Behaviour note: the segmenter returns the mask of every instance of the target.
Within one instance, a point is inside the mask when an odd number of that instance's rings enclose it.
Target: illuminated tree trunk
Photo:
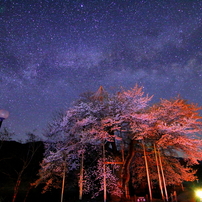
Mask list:
[[[61,202],[63,202],[64,194],[65,180],[66,170],[66,166],[64,161],[64,165],[63,176],[62,184],[61,197]]]
[[[126,198],[130,198],[129,188],[130,172],[130,165],[135,153],[134,146],[134,140],[132,140],[130,144],[129,151],[124,163],[122,170],[122,177],[121,175],[122,181],[122,186],[125,192],[125,196]]]
[[[165,202],[164,196],[162,184],[162,180],[160,171],[159,162],[158,158],[155,143],[154,145],[154,150],[156,162],[158,175],[159,181],[159,185],[162,197],[162,198]]]
[[[149,191],[150,197],[150,201],[152,202],[152,196],[151,185],[149,173],[148,167],[148,163],[147,160],[145,147],[144,142],[142,142],[144,154],[145,163],[147,178]]]
[[[19,174],[14,188],[14,192],[12,200],[12,202],[15,202],[16,200],[17,195],[19,191],[19,189],[21,182],[22,176],[22,172],[25,170],[23,169]]]
[[[162,176],[164,188],[166,199],[167,202],[168,200],[167,188],[166,185],[165,178],[163,169],[162,162],[160,154],[160,151],[158,151],[159,162],[160,164],[160,168]]]
[[[105,160],[106,162],[105,151],[105,142],[103,145],[103,179],[104,193],[104,202],[106,202],[107,195],[106,184],[106,167]]]
[[[80,173],[79,186],[79,200],[82,200],[83,190],[83,167],[84,155],[82,152],[81,161]]]

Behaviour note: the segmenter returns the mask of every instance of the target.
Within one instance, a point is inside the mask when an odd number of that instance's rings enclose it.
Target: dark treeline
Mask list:
[[[12,141],[3,141],[1,146],[0,153],[0,201],[7,202],[12,201],[14,196],[14,190],[16,186],[18,181],[20,180],[19,188],[14,201],[33,201],[38,198],[36,193],[41,191],[33,189],[30,185],[36,178],[43,156],[44,148],[43,142],[40,141],[36,142],[31,142],[23,144],[18,142]]]

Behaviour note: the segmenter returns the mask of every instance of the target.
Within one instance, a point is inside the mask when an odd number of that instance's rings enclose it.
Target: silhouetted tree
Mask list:
[[[27,134],[28,138],[26,141],[28,145],[28,150],[18,159],[20,166],[19,170],[15,170],[17,177],[16,182],[14,187],[14,191],[13,195],[12,202],[15,202],[16,200],[23,177],[24,174],[26,170],[32,161],[36,153],[39,149],[41,145],[36,142],[40,140],[39,137],[38,137],[32,133],[29,133]],[[29,191],[31,188],[32,187],[28,187],[28,190],[24,200],[25,202],[28,195]]]
[[[5,141],[7,141],[11,140],[11,139],[14,134],[14,133],[9,132],[7,128],[4,127],[0,132],[0,150],[2,146]]]

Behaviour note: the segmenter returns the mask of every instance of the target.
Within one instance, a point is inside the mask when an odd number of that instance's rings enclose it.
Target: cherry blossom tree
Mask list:
[[[190,166],[198,164],[198,160],[201,160],[202,154],[201,146],[202,142],[200,137],[201,127],[201,123],[199,113],[197,105],[193,104],[188,104],[185,100],[178,98],[171,100],[163,100],[163,98],[159,104],[154,105],[143,113],[137,114],[138,113],[132,114],[132,118],[130,122],[130,125],[134,135],[133,139],[135,139],[140,142],[144,142],[147,147],[147,156],[149,164],[151,181],[155,184],[159,182],[157,172],[154,150],[155,145],[161,155],[162,166],[163,168],[166,185],[176,185],[181,183],[184,181],[193,181],[196,179],[195,172]],[[132,171],[134,176],[136,176],[138,180],[133,181],[134,184],[141,183],[143,178],[146,179],[145,172],[141,171],[146,169],[143,165],[140,170],[138,165],[134,165],[137,161],[132,161],[133,167]],[[179,153],[188,162],[186,167],[180,164],[178,160],[175,158]],[[143,161],[140,157],[138,161],[139,162]]]
[[[50,124],[49,128],[46,134],[47,138],[46,149],[39,173],[39,178],[34,184],[45,183],[44,191],[47,191],[52,186],[57,188],[61,186],[62,177],[65,170],[69,177],[72,175],[77,175],[77,182],[84,193],[90,193],[94,196],[98,196],[104,189],[106,180],[107,191],[112,195],[130,197],[129,187],[129,183],[133,183],[134,188],[140,187],[143,182],[155,185],[159,182],[158,164],[161,162],[161,171],[164,171],[163,176],[167,185],[171,185],[178,184],[186,180],[191,181],[195,180],[194,171],[189,167],[184,167],[175,157],[180,151],[186,158],[188,166],[198,163],[202,156],[201,147],[201,139],[197,136],[201,130],[201,124],[197,105],[189,104],[182,99],[166,100],[162,99],[160,103],[149,107],[149,102],[153,97],[144,94],[143,88],[136,85],[135,87],[129,90],[123,90],[115,94],[109,95],[101,86],[96,93],[89,93],[84,97],[78,101],[62,115]],[[146,156],[150,172],[150,179],[146,182],[147,173],[145,167],[143,156]],[[105,180],[103,177],[103,171],[105,174]]]
[[[51,186],[57,187],[58,181],[53,184],[53,176],[49,173],[58,173],[54,176],[59,176],[61,180],[64,161],[67,165],[66,166],[68,171],[79,170],[81,154],[82,155],[83,153],[85,158],[87,153],[88,154],[87,158],[95,158],[91,149],[89,152],[89,148],[91,148],[99,154],[99,149],[101,148],[104,141],[108,135],[103,126],[101,122],[102,118],[107,114],[107,106],[105,101],[100,98],[98,93],[93,95],[94,96],[93,101],[87,102],[79,102],[67,111],[64,116],[61,117],[61,119],[54,122],[50,125],[47,135],[50,141],[46,143],[46,148],[45,157],[41,165],[42,167],[40,173],[40,177],[36,184],[46,182],[45,191]],[[90,169],[86,168],[85,174],[91,174]],[[89,192],[86,185],[83,191]],[[97,163],[99,160],[99,155],[96,160]],[[97,168],[99,169],[98,163],[96,164]],[[96,175],[95,178],[99,179]],[[85,178],[84,183],[85,185]]]

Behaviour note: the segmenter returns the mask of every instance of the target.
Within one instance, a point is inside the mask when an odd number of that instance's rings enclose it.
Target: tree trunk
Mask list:
[[[151,184],[149,172],[148,164],[146,152],[145,146],[144,142],[142,142],[144,155],[145,163],[146,172],[148,185],[149,190],[150,200],[152,202],[152,197]]]
[[[105,153],[105,144],[103,144],[103,178],[104,192],[104,202],[106,202],[107,192],[107,191],[106,184],[107,186],[106,181],[106,169],[105,160],[106,162]]]
[[[21,182],[21,175],[20,173],[17,179],[17,181],[14,187],[14,192],[12,202],[15,202],[19,189]]]
[[[61,196],[61,202],[63,202],[64,194],[65,181],[66,173],[66,166],[64,161],[64,166],[63,170],[64,168],[63,173],[62,185]]]
[[[125,192],[125,196],[126,198],[130,198],[129,188],[130,172],[130,165],[135,153],[134,146],[134,140],[132,140],[130,144],[129,151],[124,163],[122,170],[122,177],[121,175],[122,181],[122,185],[123,189]]]
[[[80,174],[79,179],[80,177],[79,182],[79,200],[82,200],[83,190],[83,167],[84,159],[84,155],[82,152],[81,159]]]
[[[160,165],[157,153],[155,143],[154,146],[154,150],[156,162],[158,175],[159,181],[159,185],[162,197],[162,200],[166,201],[165,200],[164,193],[163,192],[162,179],[160,171]]]
[[[165,179],[164,172],[163,168],[162,163],[160,152],[161,151],[157,150],[158,156],[159,158],[160,168],[162,176],[163,184],[165,193],[166,201],[168,201],[168,196],[166,184]]]

